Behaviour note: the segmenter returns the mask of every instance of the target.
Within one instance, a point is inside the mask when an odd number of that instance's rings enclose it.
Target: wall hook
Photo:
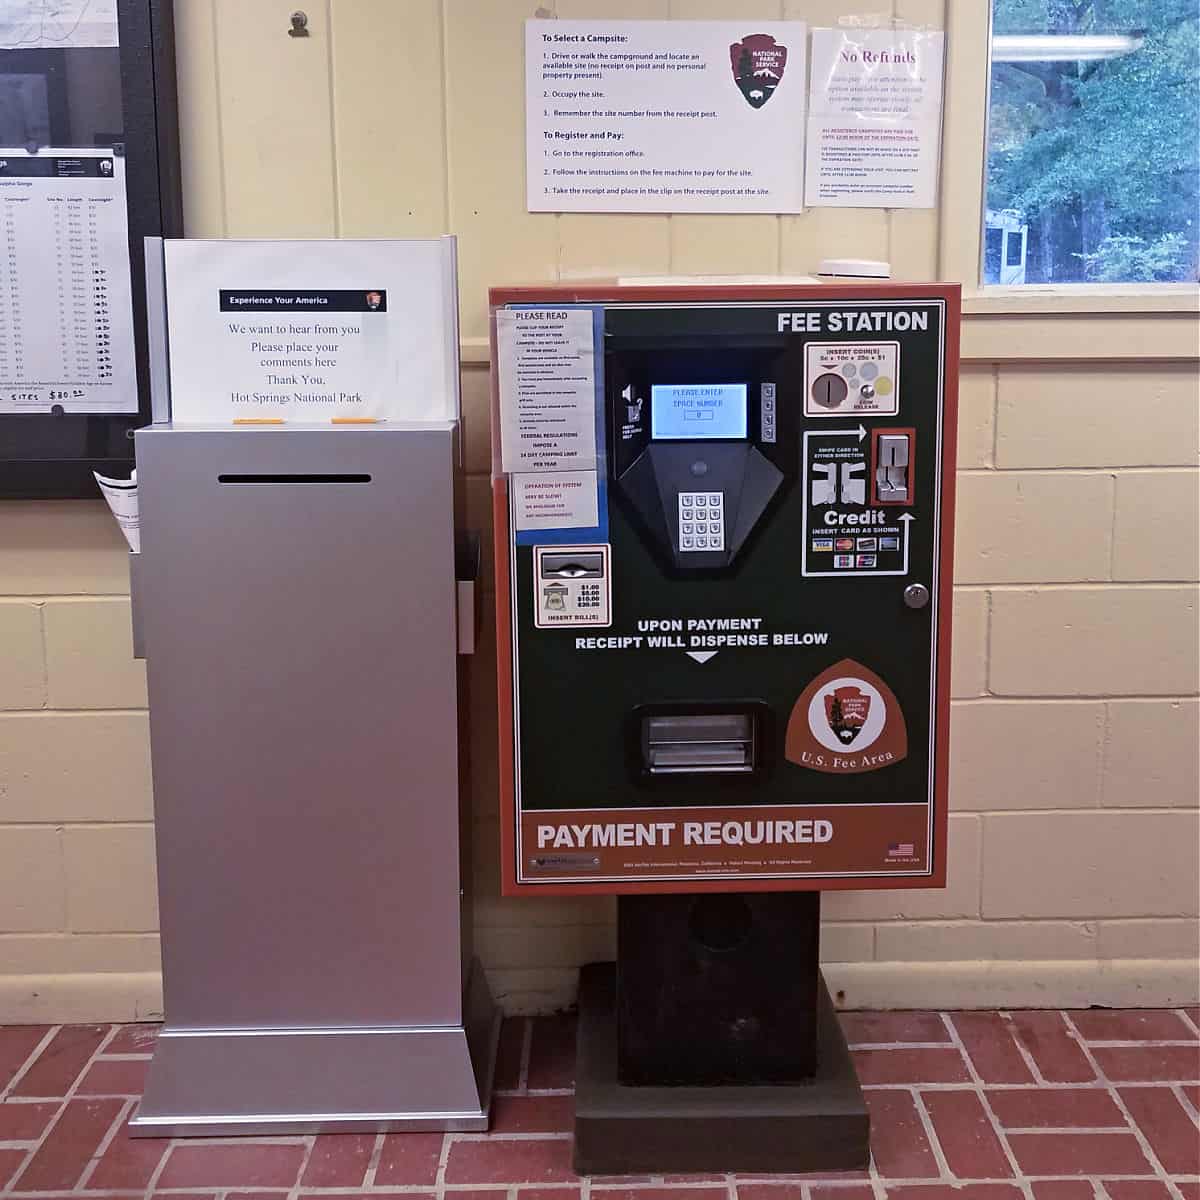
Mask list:
[[[308,22],[307,13],[298,10],[290,15],[290,27],[287,32],[290,37],[306,37],[310,36],[307,26]]]

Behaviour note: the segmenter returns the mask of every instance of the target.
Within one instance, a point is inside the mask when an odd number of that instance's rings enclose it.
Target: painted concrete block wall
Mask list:
[[[966,363],[962,379],[956,581],[950,886],[944,891],[827,896],[823,956],[848,1005],[1179,1003],[1195,999],[1198,930],[1197,701],[1197,361],[1142,361],[1133,343],[1124,361],[1022,361],[1019,352]],[[176,0],[187,225],[194,236],[426,236],[455,231],[460,238],[468,520],[486,534],[490,528],[485,289],[492,283],[647,272],[808,271],[827,253],[889,257],[899,278],[934,278],[938,269],[939,213],[817,209],[795,217],[558,216],[523,212],[521,22],[535,6],[504,0],[313,0],[307,41],[285,36],[292,5],[270,0]],[[126,553],[99,501],[0,505],[0,1019],[121,1019],[152,1014],[161,1006],[144,670],[131,656]],[[470,678],[477,943],[496,990],[510,1012],[569,1002],[578,964],[614,952],[612,899],[499,899],[494,640],[488,625]],[[829,23],[848,8],[831,0],[777,0],[751,5],[712,0],[556,0],[557,16],[794,17]],[[938,25],[941,0],[896,0],[898,15]],[[484,604],[492,602],[489,548]]]

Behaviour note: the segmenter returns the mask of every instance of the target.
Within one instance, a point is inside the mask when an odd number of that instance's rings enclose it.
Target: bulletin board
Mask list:
[[[10,0],[0,6],[0,498],[71,498],[97,495],[92,473],[125,476],[134,464],[134,430],[150,421],[143,241],[146,236],[182,236],[182,220],[171,0]]]

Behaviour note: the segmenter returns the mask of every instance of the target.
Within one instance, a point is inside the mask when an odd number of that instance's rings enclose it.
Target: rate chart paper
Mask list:
[[[47,148],[32,156],[23,149],[0,147],[0,413],[137,413],[138,401],[132,308],[124,158],[109,149]]]

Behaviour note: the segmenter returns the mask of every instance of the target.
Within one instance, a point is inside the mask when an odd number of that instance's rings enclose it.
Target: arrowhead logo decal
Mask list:
[[[860,663],[846,658],[833,665],[810,683],[794,704],[786,732],[785,753],[787,760],[808,769],[839,774],[877,770],[903,760],[907,755],[907,732],[904,717],[894,693],[880,677]]]
[[[731,67],[735,83],[749,104],[756,109],[761,108],[770,99],[783,76],[787,58],[787,48],[776,43],[774,37],[764,34],[751,34],[730,46]]]
[[[872,699],[871,694],[863,692],[858,686],[849,685],[835,688],[823,694],[824,709],[829,727],[842,744],[849,745],[855,740],[865,725],[870,714]]]

